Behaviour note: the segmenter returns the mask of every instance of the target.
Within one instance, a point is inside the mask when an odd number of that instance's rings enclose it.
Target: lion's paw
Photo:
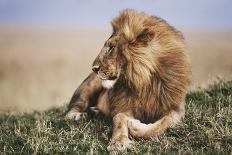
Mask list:
[[[100,113],[100,110],[96,107],[90,107],[90,109],[93,113],[98,114]]]
[[[112,140],[107,148],[107,150],[111,152],[112,153],[122,152],[126,150],[127,149],[131,149],[133,145],[133,141],[131,141],[128,137],[124,136],[116,138],[115,138]]]
[[[130,121],[129,119],[127,123],[128,125],[129,133],[134,137],[143,137],[146,132],[150,126],[146,124],[142,123],[138,120],[134,119],[130,119]]]
[[[65,118],[68,119],[73,119],[77,121],[81,119],[82,118],[86,118],[87,114],[87,113],[84,112],[84,113],[76,111],[77,110],[71,110],[66,114]]]

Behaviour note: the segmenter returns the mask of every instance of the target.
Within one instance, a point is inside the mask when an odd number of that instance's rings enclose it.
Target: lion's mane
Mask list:
[[[136,118],[144,122],[153,122],[172,110],[183,111],[184,109],[183,105],[190,82],[190,63],[186,52],[186,48],[182,34],[163,20],[157,17],[135,12],[136,11],[124,11],[112,21],[112,26],[115,32],[120,32],[127,43],[122,48],[122,54],[125,59],[125,65],[122,66],[122,73],[114,87],[109,96],[110,103],[112,103],[111,108],[113,115],[117,113],[129,110],[132,110]]]

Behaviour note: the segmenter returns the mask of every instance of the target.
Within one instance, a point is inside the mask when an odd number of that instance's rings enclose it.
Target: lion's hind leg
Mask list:
[[[82,118],[84,118],[88,115],[87,114],[86,112],[81,112],[75,109],[71,109],[71,110],[67,112],[65,118],[68,119],[73,119],[77,121]]]
[[[68,107],[68,111],[66,113],[66,119],[73,119],[78,120],[83,117],[87,116],[87,108],[92,104],[91,100],[94,100],[94,104],[96,104],[97,99],[102,90],[102,87],[100,79],[93,73],[91,73],[81,84],[77,89],[73,95]]]
[[[139,137],[148,138],[160,135],[160,134],[164,133],[164,132],[168,127],[172,127],[181,122],[181,119],[184,115],[184,113],[182,112],[171,111],[171,112],[163,117],[159,120],[154,123],[150,124],[145,124],[140,122],[139,120],[133,119],[128,120],[128,124],[129,132],[133,137]]]

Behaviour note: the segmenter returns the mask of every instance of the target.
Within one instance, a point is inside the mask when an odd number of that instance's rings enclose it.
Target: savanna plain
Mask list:
[[[90,29],[57,29],[43,28],[13,27],[0,27],[0,150],[1,154],[55,154],[59,153],[72,154],[108,154],[106,148],[111,136],[112,125],[111,120],[100,116],[88,117],[77,122],[64,120],[63,114],[70,99],[73,93],[78,86],[91,71],[91,65],[107,38],[110,34],[110,30]],[[164,135],[148,139],[135,139],[134,149],[125,152],[129,154],[157,153],[206,154],[232,154],[232,148],[232,47],[232,32],[218,31],[184,31],[184,34],[192,63],[192,87],[186,98],[186,116],[184,122],[175,128],[167,130]]]

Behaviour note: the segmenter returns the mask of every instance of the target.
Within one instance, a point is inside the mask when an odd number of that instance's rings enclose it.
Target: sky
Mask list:
[[[183,28],[194,28],[217,29],[232,29],[232,0],[0,0],[0,25],[20,25],[43,26],[64,27],[62,26],[75,27],[103,27],[108,25],[112,18],[118,15],[119,11],[127,8],[145,12],[145,13],[158,16],[166,20],[173,25]]]

